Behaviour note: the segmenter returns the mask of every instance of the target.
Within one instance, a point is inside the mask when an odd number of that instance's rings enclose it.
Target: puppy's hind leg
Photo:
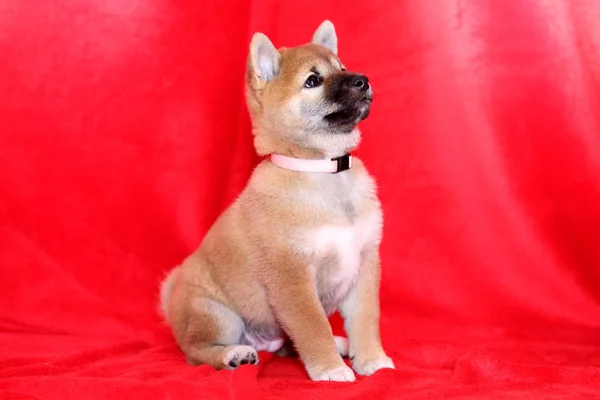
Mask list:
[[[182,317],[188,320],[180,325],[184,328],[175,334],[188,362],[192,365],[208,364],[217,369],[235,369],[242,364],[259,364],[258,355],[254,348],[241,344],[244,331],[244,324],[241,318],[232,310],[221,303],[207,298],[196,298],[191,300],[191,307],[187,308],[187,315]]]

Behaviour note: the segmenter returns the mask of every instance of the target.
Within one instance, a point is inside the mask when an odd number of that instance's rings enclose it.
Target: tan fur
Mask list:
[[[382,216],[374,181],[360,160],[354,158],[354,166],[349,170],[338,174],[297,172],[279,168],[266,159],[256,167],[246,187],[235,202],[222,214],[209,231],[198,249],[164,279],[161,289],[161,307],[179,345],[191,364],[209,364],[216,368],[234,369],[241,364],[258,362],[256,351],[286,352],[285,340],[290,339],[312,380],[353,381],[355,376],[340,356],[348,352],[346,340],[334,338],[327,316],[339,308],[344,318],[353,370],[368,375],[381,368],[394,368],[381,345],[379,330],[379,246],[381,239]],[[332,26],[327,20],[314,35],[330,49],[314,43],[273,52],[265,35],[256,34],[251,45],[248,65],[247,94],[257,152],[264,155],[274,153],[297,157],[318,158],[341,155],[359,145],[360,133],[355,126],[346,133],[334,132],[322,119],[308,115],[306,109],[333,112],[335,106],[325,101],[324,90],[343,66],[335,54],[337,42]],[[324,88],[305,90],[302,86],[311,68],[317,68],[325,78]]]

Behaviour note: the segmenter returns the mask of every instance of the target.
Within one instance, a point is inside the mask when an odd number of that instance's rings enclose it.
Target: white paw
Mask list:
[[[316,378],[312,378],[313,380],[318,381],[324,381],[347,382],[352,382],[356,379],[352,369],[346,366],[343,366],[325,371],[319,374]]]
[[[267,341],[263,341],[255,343],[253,342],[250,343],[256,350],[258,352],[264,351],[272,353],[276,352],[282,348],[284,344],[284,340],[282,339],[275,339],[277,340]]]
[[[335,343],[338,351],[341,356],[344,357],[348,356],[349,350],[349,344],[348,339],[340,336],[334,336]]]
[[[367,376],[371,375],[377,371],[386,368],[391,369],[395,369],[393,361],[388,357],[382,357],[377,359],[362,361],[353,361],[353,368],[358,374]]]
[[[238,366],[246,364],[258,364],[259,361],[257,353],[255,349],[249,346],[237,345],[233,346],[229,346],[222,361],[226,369],[236,369]]]

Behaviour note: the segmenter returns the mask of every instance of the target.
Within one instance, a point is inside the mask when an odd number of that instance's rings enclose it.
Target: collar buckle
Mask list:
[[[344,171],[345,171],[351,168],[351,158],[350,154],[345,154],[345,155],[330,159],[333,161],[337,163],[337,169],[332,173],[338,173]]]

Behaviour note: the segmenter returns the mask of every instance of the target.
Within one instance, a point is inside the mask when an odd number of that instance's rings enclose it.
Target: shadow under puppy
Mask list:
[[[269,156],[256,167],[247,185],[235,202],[222,214],[208,232],[198,249],[168,274],[161,286],[161,310],[189,364],[208,364],[218,369],[234,369],[242,364],[258,364],[257,351],[282,352],[290,340],[312,380],[355,381],[355,373],[369,375],[382,368],[395,368],[382,347],[379,328],[380,243],[382,232],[382,215],[374,181],[360,160],[348,154],[359,145],[360,133],[356,125],[368,116],[373,95],[367,76],[347,71],[337,55],[337,36],[332,22],[324,21],[314,33],[311,43],[292,48],[276,49],[264,34],[256,33],[251,40],[246,77],[246,96],[252,122],[255,148],[259,155]],[[348,338],[334,337],[327,317],[337,309],[342,313]],[[351,357],[352,369],[346,366],[342,356]]]

